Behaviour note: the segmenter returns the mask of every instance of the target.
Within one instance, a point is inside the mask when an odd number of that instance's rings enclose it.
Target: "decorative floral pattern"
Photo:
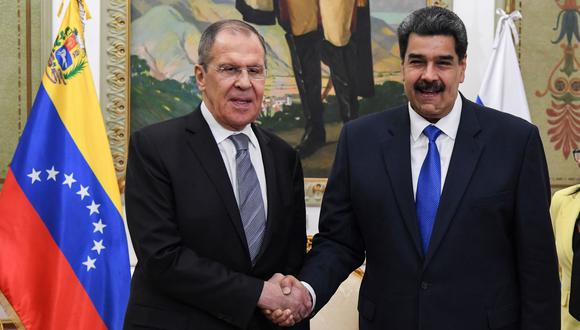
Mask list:
[[[554,44],[561,43],[562,57],[553,68],[550,73],[545,91],[536,91],[535,95],[541,99],[549,93],[551,98],[551,105],[546,110],[548,117],[550,142],[556,150],[561,150],[565,159],[569,157],[572,151],[580,145],[580,89],[580,78],[577,74],[580,63],[575,53],[580,40],[579,27],[580,6],[576,4],[577,0],[555,0],[556,4],[561,10],[557,17],[556,26],[552,29],[559,32],[555,40],[550,41]]]

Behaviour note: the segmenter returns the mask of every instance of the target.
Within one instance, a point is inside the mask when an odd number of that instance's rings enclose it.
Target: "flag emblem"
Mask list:
[[[68,80],[81,73],[87,65],[86,51],[82,42],[82,38],[80,38],[78,29],[67,26],[58,34],[55,40],[52,52],[49,57],[49,61],[46,71],[46,75],[52,83],[60,83],[65,84]]]

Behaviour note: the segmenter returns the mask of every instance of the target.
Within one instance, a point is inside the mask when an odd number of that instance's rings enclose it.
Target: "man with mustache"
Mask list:
[[[287,290],[308,287],[314,302],[313,314],[326,304],[343,280],[366,260],[366,268],[359,295],[358,305],[360,329],[451,330],[517,329],[526,330],[551,330],[560,328],[558,265],[549,213],[550,188],[544,151],[537,128],[525,121],[505,113],[477,105],[458,94],[458,86],[465,79],[467,39],[464,23],[452,11],[437,7],[427,7],[411,13],[398,28],[402,72],[408,104],[350,122],[342,130],[334,163],[323,200],[318,232],[298,277],[303,283],[288,275],[280,284]],[[283,325],[291,324],[300,318],[275,310],[269,317]]]
[[[300,291],[285,296],[276,281],[281,277],[278,273],[296,274],[302,264],[306,251],[306,227],[302,168],[297,152],[280,138],[254,125],[261,108],[266,76],[266,47],[262,36],[249,24],[236,20],[225,20],[211,24],[202,34],[198,49],[199,59],[194,72],[203,101],[191,114],[147,127],[133,134],[130,141],[127,173],[126,206],[128,225],[138,261],[132,280],[130,299],[125,319],[124,329],[274,330],[279,328],[265,318],[260,309],[290,309],[300,315],[308,315],[311,298],[297,295]],[[294,329],[309,329],[308,320],[296,325]]]

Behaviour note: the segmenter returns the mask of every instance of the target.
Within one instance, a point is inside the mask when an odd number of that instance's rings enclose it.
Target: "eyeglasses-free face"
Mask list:
[[[580,163],[580,149],[577,149],[573,150],[573,157],[576,162]]]
[[[412,32],[409,37],[407,50],[402,66],[403,79],[405,92],[414,111],[430,122],[436,122],[450,112],[458,95],[458,85],[464,81],[466,66],[466,58],[460,59],[455,50],[455,40],[452,36],[444,35],[421,35]]]

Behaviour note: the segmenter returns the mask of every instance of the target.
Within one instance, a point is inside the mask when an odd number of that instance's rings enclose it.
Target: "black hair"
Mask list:
[[[468,42],[467,39],[467,33],[464,25],[462,21],[456,14],[449,10],[440,7],[430,6],[415,11],[408,15],[399,26],[397,30],[400,52],[400,57],[403,62],[406,52],[410,33],[415,33],[422,36],[445,35],[454,37],[455,43],[455,50],[459,60],[465,59]]]

